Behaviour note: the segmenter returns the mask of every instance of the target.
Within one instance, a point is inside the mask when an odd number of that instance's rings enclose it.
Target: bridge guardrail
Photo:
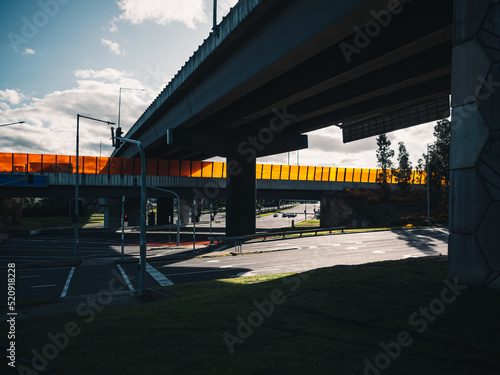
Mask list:
[[[224,236],[220,237],[214,237],[212,240],[217,242],[218,244],[223,243],[234,243],[237,252],[242,253],[242,244],[252,239],[263,238],[265,242],[267,237],[282,237],[283,240],[289,235],[299,235],[299,239],[305,234],[310,233],[314,233],[316,237],[319,232],[329,232],[330,236],[334,231],[341,231],[342,234],[346,228],[344,225],[339,227],[325,228],[315,228],[300,230],[295,229],[276,232],[269,232],[258,233],[250,235],[228,237]]]
[[[379,169],[284,165],[256,164],[256,180],[263,180],[337,182],[370,183],[377,183],[377,177],[380,172]],[[75,174],[76,157],[68,155],[56,155],[13,153],[0,153],[0,173],[58,173]],[[147,176],[187,177],[200,178],[226,178],[226,162],[214,162],[179,160],[147,159]],[[141,170],[140,158],[128,158],[79,156],[79,174],[115,175],[141,175]],[[412,171],[412,177],[410,183],[419,185],[426,183],[426,173],[421,171]],[[397,176],[393,173],[390,183],[397,183]]]

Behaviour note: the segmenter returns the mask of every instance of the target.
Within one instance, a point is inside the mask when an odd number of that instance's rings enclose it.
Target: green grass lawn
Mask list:
[[[171,286],[160,289],[175,299],[123,308],[108,308],[84,306],[78,312],[57,317],[17,321],[17,346],[19,353],[29,353],[33,349],[50,354],[50,334],[55,335],[68,327],[80,332],[68,340],[67,344],[48,365],[60,374],[135,374],[347,374],[498,374],[500,346],[499,336],[500,292],[474,288],[458,290],[445,285],[446,261],[433,259],[416,259],[404,261],[377,263],[351,268],[322,269],[301,274],[224,280]]]
[[[295,224],[295,227],[319,227],[320,223],[320,220],[318,219],[310,219],[312,220],[303,221]]]

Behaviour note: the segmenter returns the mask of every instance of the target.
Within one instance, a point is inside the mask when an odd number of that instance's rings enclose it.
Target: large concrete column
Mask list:
[[[180,219],[181,225],[185,225],[189,224],[190,213],[192,210],[192,200],[181,199],[180,204]]]
[[[500,101],[500,7],[499,1],[455,0],[455,22],[453,56],[452,103],[452,131],[450,165],[451,169],[449,267],[448,275],[450,279],[458,278],[460,283],[478,286],[488,286],[500,288]]]
[[[174,223],[174,198],[162,197],[157,199],[157,225],[166,225]]]
[[[256,224],[255,208],[256,196],[256,163],[255,158],[248,162],[244,157],[232,158],[228,157],[227,162],[227,176],[226,199],[226,236],[237,236],[251,234],[255,234]]]
[[[131,226],[140,226],[141,220],[141,198],[132,197],[131,198],[127,198],[128,210],[128,225]]]
[[[121,222],[122,210],[121,199],[117,198],[107,198],[103,199],[99,199],[99,205],[104,208],[104,229],[110,229],[117,228],[121,227]]]

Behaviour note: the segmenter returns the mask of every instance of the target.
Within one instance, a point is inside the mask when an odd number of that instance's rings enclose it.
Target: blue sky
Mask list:
[[[117,121],[119,88],[144,88],[146,91],[122,91],[121,123],[126,132],[209,34],[212,20],[212,0],[1,0],[0,5],[0,124],[24,120],[26,124],[0,128],[0,152],[17,152],[75,154],[76,113],[111,121]],[[375,138],[343,145],[340,128],[332,127],[309,134],[309,149],[300,152],[300,164],[354,167],[376,167]],[[81,154],[108,156],[111,152],[108,125],[87,121],[81,122]],[[424,151],[427,143],[433,141],[432,131],[433,123],[390,134],[395,150],[399,141],[405,142],[414,164]],[[237,0],[219,0],[219,20],[235,4]],[[287,155],[276,155],[258,161],[269,163],[287,163]],[[296,162],[296,153],[292,153],[292,162]]]

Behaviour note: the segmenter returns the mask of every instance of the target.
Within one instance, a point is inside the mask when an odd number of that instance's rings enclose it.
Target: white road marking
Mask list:
[[[67,293],[70,283],[71,280],[75,270],[75,266],[74,268],[73,266],[69,274],[62,292],[60,297],[63,298],[65,298],[67,294]]]
[[[223,269],[232,268],[235,266],[233,265],[224,265],[226,266],[221,266],[218,268]]]
[[[146,271],[162,286],[167,286],[174,285],[174,283],[166,277],[159,271],[157,270],[148,263],[146,263]]]
[[[254,276],[256,275],[256,271],[249,271],[251,272],[245,272],[239,273],[238,272],[237,277],[243,277]]]
[[[341,246],[341,244],[332,244],[332,246],[337,247]]]
[[[128,277],[121,266],[122,265],[117,264],[117,266],[124,279],[124,280],[129,288],[133,293],[134,289],[134,288],[130,281]]]
[[[207,263],[218,263],[221,261],[217,260],[209,260],[211,261],[207,261]]]
[[[410,255],[405,255],[401,258],[403,259],[414,258],[418,258],[418,257],[422,255],[420,254],[408,254]]]
[[[314,249],[318,247],[319,246],[310,246],[309,249]]]
[[[357,247],[347,247],[348,250],[356,250],[359,248]]]
[[[198,271],[188,272],[178,273],[167,275],[168,276],[173,276],[186,275],[190,275],[206,273],[220,272],[224,272],[222,270],[218,269],[209,269],[205,271]]]
[[[49,285],[45,285],[35,286],[31,286],[31,288],[43,288],[50,287],[54,287],[57,285],[55,284],[51,284]]]
[[[383,254],[387,252],[384,251],[373,251],[373,254]]]

